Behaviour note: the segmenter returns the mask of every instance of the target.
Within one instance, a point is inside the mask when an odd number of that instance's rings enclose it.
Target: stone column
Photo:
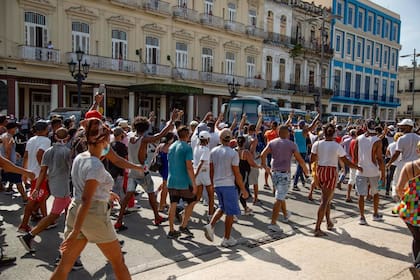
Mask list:
[[[217,118],[219,112],[218,103],[218,97],[216,96],[212,98],[212,112],[214,117]]]
[[[67,85],[63,84],[62,89],[62,103],[63,101],[62,105],[63,107],[67,107],[67,97],[66,86]]]
[[[19,108],[19,90],[18,81],[15,80],[14,94],[15,98],[14,111],[15,118],[19,119],[20,115]]]
[[[133,121],[135,117],[135,97],[134,92],[129,92],[128,110],[128,120],[129,118],[130,122],[134,122]]]
[[[166,95],[162,95],[160,99],[160,119],[158,120],[158,124],[160,124],[160,121],[161,119],[168,120],[166,109],[167,107],[167,99]]]
[[[51,89],[50,106],[50,110],[53,110],[57,108],[58,106],[58,85],[56,84],[51,84]]]

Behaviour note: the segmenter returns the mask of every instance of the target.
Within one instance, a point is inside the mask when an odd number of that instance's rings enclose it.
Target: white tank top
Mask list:
[[[376,136],[372,136],[366,137],[364,134],[357,137],[358,145],[358,165],[363,168],[363,173],[358,170],[356,171],[356,175],[367,177],[373,177],[380,176],[379,166],[372,162],[372,151],[374,143],[381,140]]]
[[[128,142],[128,160],[132,163],[136,164],[140,164],[138,156],[138,154],[140,147],[142,138],[132,137],[136,139],[136,142],[132,143],[130,138]],[[142,178],[145,176],[142,174],[134,169],[130,169],[129,172],[129,177],[132,178]],[[145,169],[145,173],[147,171],[146,169],[146,165],[144,165]]]

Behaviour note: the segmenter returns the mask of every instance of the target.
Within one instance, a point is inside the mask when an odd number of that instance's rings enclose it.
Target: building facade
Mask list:
[[[76,83],[69,71],[68,62],[76,60],[75,52],[79,49],[85,53],[82,62],[90,65],[88,76],[83,82],[80,99],[82,107],[86,108],[92,103],[94,90],[102,83],[106,84],[106,100],[103,108],[105,115],[114,118],[122,116],[130,119],[139,114],[144,116],[154,110],[159,119],[166,119],[172,108],[182,109],[186,114],[185,122],[210,110],[216,115],[221,104],[230,98],[226,84],[234,80],[241,85],[240,95],[260,95],[267,83],[262,78],[262,57],[264,0],[171,0],[167,2],[156,0],[12,0],[0,2],[0,38],[0,104],[2,110],[19,117],[26,116],[46,117],[48,112],[57,107],[75,107],[79,101]]]
[[[416,67],[415,72],[413,67],[403,66],[405,67],[399,67],[398,84],[397,82],[398,98],[400,99],[401,105],[397,111],[397,119],[409,118],[413,118],[419,125],[420,121],[420,97],[419,99],[420,91],[420,68]],[[415,78],[413,79],[413,74]]]
[[[353,114],[361,114],[364,118],[377,117],[385,121],[395,121],[397,108],[401,104],[396,96],[397,86],[399,52],[401,48],[400,41],[400,29],[401,23],[399,15],[367,0],[332,0],[332,13],[341,18],[332,20],[331,43],[335,51],[329,75],[330,87],[335,91],[330,101],[330,111],[335,112],[343,112]]]
[[[331,91],[325,79],[329,70],[329,64],[332,57],[332,51],[327,37],[331,26],[328,19],[329,11],[323,6],[317,6],[313,3],[297,0],[281,0],[279,1],[265,1],[265,7],[264,26],[266,33],[263,50],[263,78],[267,80],[267,88],[263,92],[264,96],[279,100],[279,105],[283,107],[306,110],[317,110],[322,104],[323,112],[327,110]]]

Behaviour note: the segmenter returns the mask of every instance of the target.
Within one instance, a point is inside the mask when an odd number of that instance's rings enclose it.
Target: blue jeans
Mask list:
[[[296,172],[294,178],[294,186],[297,186],[298,180],[300,178],[303,185],[305,183],[305,179],[303,175],[303,170],[299,163],[298,162]],[[305,160],[306,163],[306,153],[300,153],[301,157]]]

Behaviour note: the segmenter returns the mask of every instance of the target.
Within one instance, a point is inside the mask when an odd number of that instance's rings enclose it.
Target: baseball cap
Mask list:
[[[203,132],[202,130],[199,134],[199,139],[210,139],[211,136],[209,132],[205,130]]]
[[[34,126],[34,130],[37,131],[42,131],[48,128],[48,122],[47,122],[43,120],[40,120],[36,122]]]
[[[85,113],[85,119],[96,118],[100,119],[101,121],[102,117],[102,114],[99,112],[95,110],[92,110]]]
[[[221,122],[220,124],[219,122],[218,129],[223,129],[228,127],[228,124],[227,124],[223,122]]]
[[[223,129],[220,133],[220,139],[224,141],[230,141],[232,138],[232,133],[230,129],[224,128],[226,129]]]
[[[193,120],[194,121],[191,121],[189,125],[192,126],[197,126],[199,123],[197,121]]]
[[[367,129],[368,132],[371,133],[376,133],[376,123],[373,119],[369,119],[371,120],[368,120],[366,125]]]
[[[395,127],[393,125],[389,125],[391,126],[388,126],[388,130],[393,131],[395,130]]]
[[[404,119],[396,125],[401,126],[409,126],[414,127],[414,122],[410,119]]]

